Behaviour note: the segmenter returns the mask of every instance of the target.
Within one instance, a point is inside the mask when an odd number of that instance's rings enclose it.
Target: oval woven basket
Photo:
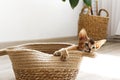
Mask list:
[[[73,52],[69,52],[70,55],[69,60],[65,61],[61,61],[60,58],[60,57],[53,56],[54,51],[59,50],[59,49],[67,47],[73,45],[71,44],[66,44],[62,43],[58,44],[54,43],[45,43],[47,44],[41,43],[34,43],[32,44],[26,44],[20,45],[6,49],[6,52],[9,56],[11,60],[13,67],[14,72],[16,77],[16,80],[75,80],[77,74],[79,69],[79,64],[81,60],[82,57],[81,54],[77,54]]]

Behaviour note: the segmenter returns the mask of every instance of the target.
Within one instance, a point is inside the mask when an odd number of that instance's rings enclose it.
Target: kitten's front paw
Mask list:
[[[90,58],[95,58],[96,54],[95,56],[95,53],[83,53],[83,56],[92,57]]]
[[[95,53],[91,53],[90,56],[91,58],[95,58],[96,54],[95,56]]]
[[[55,56],[60,56],[61,55],[61,51],[56,51],[52,54]]]
[[[66,61],[69,57],[69,55],[66,49],[63,49],[61,52],[61,57],[59,58],[63,61]]]

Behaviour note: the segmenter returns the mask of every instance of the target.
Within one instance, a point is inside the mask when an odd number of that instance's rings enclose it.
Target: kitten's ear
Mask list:
[[[99,49],[102,45],[106,43],[106,39],[103,39],[95,42],[96,46],[96,49]]]
[[[79,32],[79,39],[82,40],[87,40],[88,38],[86,30],[84,28],[80,30],[82,31]]]

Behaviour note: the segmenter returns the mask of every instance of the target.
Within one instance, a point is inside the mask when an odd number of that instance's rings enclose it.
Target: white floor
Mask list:
[[[6,55],[4,56],[0,56],[0,80],[15,80],[14,74],[12,68],[10,60],[8,56]]]
[[[84,57],[82,61],[80,66],[80,70],[76,80],[120,80],[120,43],[118,42],[110,42],[108,43],[104,46],[97,52],[96,53],[96,57],[94,58]],[[10,61],[8,56],[7,55],[5,56],[0,56],[0,80],[15,80],[13,71],[12,70],[11,62]]]
[[[96,51],[96,56],[97,57],[93,58],[84,57],[80,66],[80,70],[77,80],[120,80],[120,43],[117,42],[117,43],[110,42],[112,43],[108,43],[104,46],[97,52]]]
[[[84,58],[82,61],[80,68],[80,72],[78,76],[79,77],[78,80],[81,80],[79,79],[84,80],[120,80],[120,55],[119,57],[111,55],[98,54],[97,53],[96,58],[93,59],[85,57]]]

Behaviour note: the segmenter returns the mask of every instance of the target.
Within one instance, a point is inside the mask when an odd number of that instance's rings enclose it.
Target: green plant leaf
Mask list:
[[[91,6],[91,0],[83,0],[84,2],[87,6]]]
[[[79,2],[79,0],[69,0],[70,4],[73,10],[75,7],[76,7]]]

